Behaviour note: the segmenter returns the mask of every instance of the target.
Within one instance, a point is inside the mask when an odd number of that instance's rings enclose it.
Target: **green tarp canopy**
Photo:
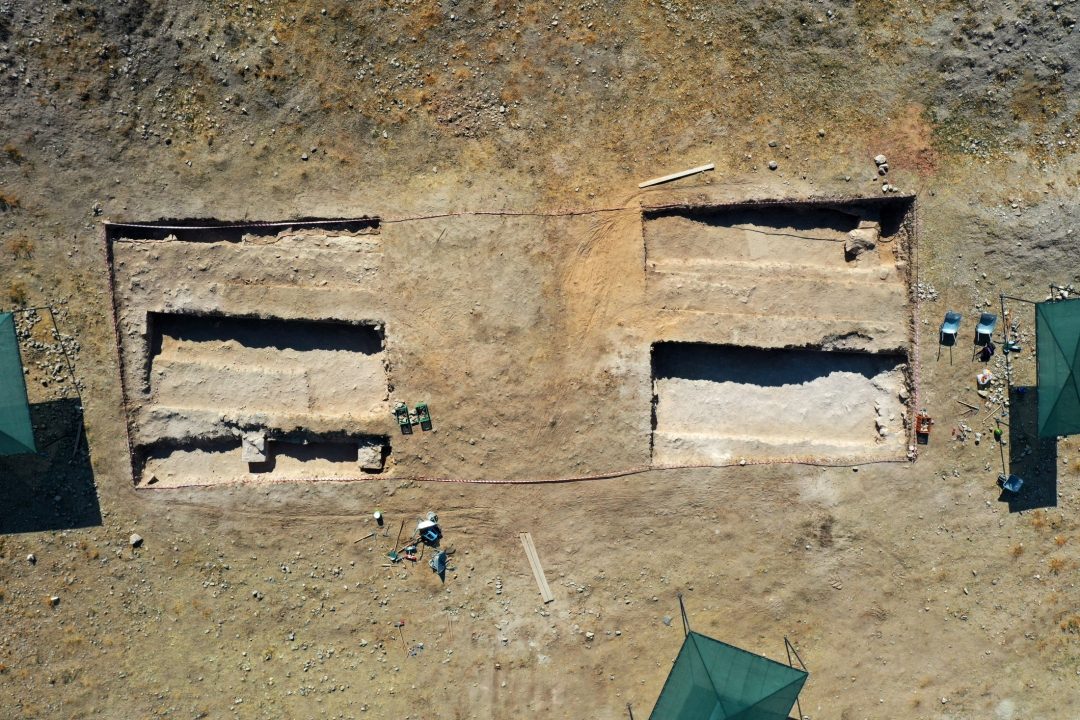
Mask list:
[[[23,369],[13,316],[11,313],[1,313],[0,318],[0,456],[36,452],[27,396]]]
[[[1037,382],[1038,390],[1038,433],[1040,437],[1053,437],[1080,433],[1080,299],[1036,303]]]
[[[691,631],[686,636],[679,654],[650,716],[650,720],[786,720],[808,676],[807,672],[771,660]]]

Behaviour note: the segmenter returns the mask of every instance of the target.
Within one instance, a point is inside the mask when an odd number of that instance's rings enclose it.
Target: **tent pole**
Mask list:
[[[677,596],[679,602],[681,615],[684,629],[684,636],[688,636],[690,629],[688,618],[683,599],[683,595],[680,591]]]
[[[1000,299],[1003,327],[1003,335],[1004,341],[1003,348],[1003,352],[1006,362],[1006,373],[1007,395],[1011,388],[1011,359],[1009,356],[1012,354],[1008,351],[1009,343],[1009,320],[1005,314],[1005,296],[1002,292]]]
[[[14,313],[23,313],[47,311],[53,330],[53,335],[63,356],[71,383],[78,399],[78,409],[81,421],[84,414],[84,406],[80,388],[73,368],[73,364],[65,346],[58,327],[54,310],[51,305],[45,305],[26,308],[21,308],[10,311]],[[77,456],[82,436],[84,423],[80,421],[78,427],[72,455],[72,460]]]
[[[1011,353],[1009,350],[1009,338],[1010,318],[1005,315],[1005,301],[1006,295],[1002,292],[1000,296],[1003,330],[1003,353],[1005,357],[1006,371],[1005,369],[1006,391],[1006,398],[1008,401],[1011,397]],[[1003,475],[1007,481],[1009,474],[1006,465],[1004,454],[1004,443],[1000,440],[998,440],[1000,454],[1002,463]],[[1011,427],[1010,429],[1010,442],[1011,440]]]
[[[806,671],[805,665],[799,656],[796,649],[795,649],[786,636],[784,636],[785,649],[787,654],[789,666],[794,667],[792,660],[792,653],[797,658],[803,670]],[[799,720],[804,718],[799,697],[796,695],[796,708],[797,706]]]
[[[1039,304],[1039,302],[1013,296],[1005,294],[1001,294],[1007,299],[1008,299],[1020,302],[1024,302],[1030,304],[1035,305]]]
[[[800,666],[803,670],[809,672],[794,646],[789,641],[785,635],[784,639],[785,645],[788,655],[789,666],[794,667],[791,661],[792,654],[798,661]]]
[[[633,712],[632,711],[632,707],[630,703],[627,703],[626,707],[629,716],[629,720],[634,720]]]
[[[84,426],[83,418],[85,413],[82,397],[74,371],[73,364],[65,346],[56,320],[55,313],[52,306],[47,306],[48,313],[53,327],[54,337],[59,346],[67,367],[72,386],[78,398],[80,420],[78,424],[77,432],[71,458],[74,459],[78,454]]]
[[[1001,439],[996,439],[996,441],[999,446],[999,450],[1001,458],[1003,472],[1003,476],[1007,478],[1009,473],[1006,468],[1004,453],[1004,443]],[[1000,420],[998,420],[998,424],[1000,425]]]
[[[79,399],[80,409],[83,403],[81,394],[70,357],[64,344],[56,321],[55,314],[51,306],[49,306],[48,311],[56,340],[64,357],[66,366],[68,370],[72,385]]]

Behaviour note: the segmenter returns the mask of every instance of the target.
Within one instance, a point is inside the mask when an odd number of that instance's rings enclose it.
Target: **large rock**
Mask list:
[[[381,472],[383,468],[383,444],[379,443],[377,444],[361,444],[358,449],[358,461],[362,470],[370,472]]]
[[[845,256],[847,260],[854,260],[864,253],[875,249],[880,241],[880,223],[869,221],[861,221],[858,227],[848,233],[848,238],[845,243]]]
[[[268,458],[266,450],[266,433],[262,431],[257,431],[244,434],[242,441],[242,461],[249,463],[260,463],[267,462]]]

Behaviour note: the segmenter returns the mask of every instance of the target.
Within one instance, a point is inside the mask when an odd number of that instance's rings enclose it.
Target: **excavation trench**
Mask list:
[[[903,456],[906,445],[906,361],[902,355],[828,351],[810,348],[764,349],[696,343],[657,343],[652,350],[653,396],[653,462],[658,465],[729,462],[742,459],[842,461],[877,455]]]

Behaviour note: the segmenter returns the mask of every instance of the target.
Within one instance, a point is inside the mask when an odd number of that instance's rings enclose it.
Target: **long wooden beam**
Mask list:
[[[655,178],[639,183],[638,187],[643,188],[671,181],[692,175],[712,170],[716,167],[712,162],[704,165],[660,177]]]
[[[544,603],[548,603],[554,601],[554,596],[548,584],[530,533],[526,532],[521,532],[520,538],[531,566],[534,577],[537,584]]]

